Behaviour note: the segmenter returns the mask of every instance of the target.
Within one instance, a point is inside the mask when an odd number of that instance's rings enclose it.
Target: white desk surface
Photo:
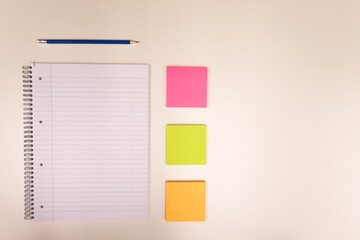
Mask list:
[[[76,0],[51,1],[39,0],[2,0],[0,10],[0,73],[0,130],[0,190],[0,239],[26,239],[42,240],[63,239],[147,239],[162,240],[175,239],[312,240],[358,240],[360,236],[360,38],[360,2],[355,0],[319,1],[266,1],[254,0],[224,1],[194,0],[174,1],[158,0],[150,1],[140,0],[128,1],[106,0],[102,1]],[[36,223],[23,220],[23,150],[21,66],[31,61],[44,62],[126,63],[147,63],[151,65],[151,152],[150,217],[148,221],[82,222],[46,222]],[[165,70],[167,65],[207,66],[209,70],[209,96],[207,109],[169,109],[165,107]],[[200,223],[166,223],[164,217],[165,180],[202,179],[207,181],[207,221]],[[208,125],[207,166],[165,166],[165,125],[169,123],[196,123]],[[129,46],[103,45],[40,45],[35,43],[35,38],[88,38],[141,40],[140,44]]]

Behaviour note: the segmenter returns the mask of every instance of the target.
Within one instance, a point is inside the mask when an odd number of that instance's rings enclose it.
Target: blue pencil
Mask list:
[[[139,43],[139,41],[129,40],[106,40],[88,39],[37,39],[38,43],[45,44],[130,44]]]

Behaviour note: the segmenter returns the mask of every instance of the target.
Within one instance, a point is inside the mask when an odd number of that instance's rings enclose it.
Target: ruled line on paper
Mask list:
[[[66,213],[66,212],[70,213],[89,212],[102,212],[100,213],[105,212],[135,212],[133,211],[146,212],[147,210],[147,206],[145,209],[141,210],[135,210],[137,209],[133,210],[89,210],[87,211],[75,210],[70,211],[70,210],[53,211],[41,211],[44,212],[55,212],[53,213],[57,212]]]
[[[61,89],[88,89],[108,89],[108,87],[106,87],[98,86],[98,84],[89,82],[85,82],[77,83],[76,85],[71,82],[66,85],[67,84],[63,84],[59,85],[55,83],[52,83],[53,87],[56,87],[56,91],[58,91]],[[129,84],[131,90],[132,89],[139,89],[139,88],[143,89],[147,89],[148,87],[147,83],[133,83],[127,82],[129,83],[125,83],[125,84]],[[107,82],[107,83],[112,85],[111,88],[114,89],[123,89],[125,88],[124,83],[118,83],[114,86],[115,85],[111,82]],[[36,90],[36,92],[47,92],[45,91],[38,91],[40,90],[38,89],[43,90],[47,88],[47,86],[43,86],[39,85]],[[106,84],[106,82],[102,82],[102,85]]]
[[[73,78],[80,79],[93,79],[97,80],[106,79],[117,79],[115,80],[124,79],[142,79],[146,80],[149,78],[145,77],[141,77],[143,78],[139,77],[135,78],[136,77],[121,77],[123,78],[117,77],[93,77],[89,76],[85,77],[78,77],[80,76],[74,77],[65,77],[55,76],[57,77],[53,77],[53,79],[75,79]]]

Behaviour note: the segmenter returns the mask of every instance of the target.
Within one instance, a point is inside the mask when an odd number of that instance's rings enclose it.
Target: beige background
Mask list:
[[[268,240],[354,240],[360,237],[360,2],[356,0],[291,0],[287,1],[263,0],[213,1],[207,0],[163,1],[75,0],[50,1],[46,0],[0,0],[0,7],[0,107],[1,111],[0,126],[1,131],[0,144],[0,239],[24,239],[221,239]],[[148,221],[132,222],[28,222],[23,220],[23,178],[22,95],[21,66],[31,61],[48,62],[120,63],[147,63],[151,65],[151,182],[150,186],[151,216]],[[165,69],[167,65],[209,66],[209,105],[207,109],[166,109],[165,104]],[[172,179],[203,179],[207,181],[207,221],[203,223],[166,223],[164,219],[164,181]],[[165,127],[166,123],[191,123],[208,125],[208,164],[204,166],[165,166]],[[78,38],[131,39],[140,40],[141,44],[130,46],[93,46],[37,45],[34,39],[41,38]]]

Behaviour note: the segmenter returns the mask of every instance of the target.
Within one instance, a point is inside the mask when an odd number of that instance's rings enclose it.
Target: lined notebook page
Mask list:
[[[33,106],[34,192],[34,220],[126,220],[147,219],[148,211],[148,65],[86,64],[41,64],[37,63],[32,65]]]

